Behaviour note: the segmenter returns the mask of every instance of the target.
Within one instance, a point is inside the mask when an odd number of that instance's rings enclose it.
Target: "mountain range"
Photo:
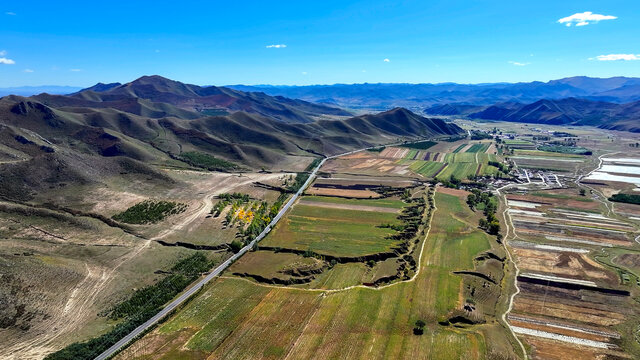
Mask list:
[[[619,77],[605,78],[595,78],[580,76],[542,82],[467,84],[446,83],[434,84],[408,84],[396,83],[315,85],[303,86],[254,86],[234,85],[228,87],[245,91],[259,91],[271,95],[280,95],[319,103],[330,104],[353,109],[385,109],[400,106],[418,111],[426,107],[451,103],[469,105],[489,105],[501,102],[510,102],[529,103],[544,99],[560,99],[573,97],[596,101],[624,103],[640,100],[640,78]]]
[[[431,115],[462,116],[472,119],[476,119],[557,125],[588,125],[613,130],[621,130],[635,132],[640,132],[640,101],[622,104],[575,98],[567,98],[555,100],[544,99],[527,104],[508,102],[498,103],[487,106],[483,106],[452,104],[436,105],[424,110],[424,113]]]
[[[326,155],[397,141],[456,135],[464,132],[457,126],[439,119],[429,119],[402,108],[396,108],[382,113],[354,116],[343,109],[259,93],[251,93],[220,87],[202,87],[177,82],[158,76],[146,76],[125,84],[99,84],[69,95],[42,94],[30,97],[12,95],[0,98],[0,162],[5,163],[0,169],[0,197],[27,200],[32,192],[58,186],[99,181],[116,176],[144,177],[152,181],[169,181],[156,166],[188,167],[193,164],[185,155],[194,153],[210,162],[214,159],[231,168],[275,168],[296,162],[296,157]]]

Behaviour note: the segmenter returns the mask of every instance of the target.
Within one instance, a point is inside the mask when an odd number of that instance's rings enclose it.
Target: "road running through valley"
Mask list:
[[[232,264],[250,250],[267,235],[314,179],[318,171],[327,160],[375,148],[380,146],[374,146],[327,157],[322,160],[313,170],[305,182],[283,207],[266,228],[252,241],[235,254],[214,269],[206,276],[170,303],[154,316],[136,328],[130,333],[95,358],[95,360],[104,360],[113,356],[122,348],[151,328],[162,319],[186,301],[214,278],[218,276]],[[404,143],[396,143],[385,146],[392,146]],[[424,141],[426,139],[415,141],[406,143],[410,143]]]

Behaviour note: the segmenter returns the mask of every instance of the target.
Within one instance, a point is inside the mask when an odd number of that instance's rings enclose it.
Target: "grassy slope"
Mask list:
[[[478,329],[491,330],[492,342],[485,341],[482,331],[446,328],[436,323],[458,304],[461,277],[450,274],[452,270],[469,268],[474,254],[489,247],[487,237],[466,220],[474,218],[461,200],[450,195],[436,194],[437,209],[434,217],[432,231],[425,245],[421,271],[415,281],[403,283],[379,290],[361,288],[320,296],[320,293],[300,290],[267,288],[239,279],[222,278],[206,288],[203,293],[157,330],[133,346],[136,352],[125,352],[121,357],[132,358],[150,350],[160,358],[205,358],[210,355],[216,358],[244,358],[264,356],[281,358],[288,354],[292,358],[398,358],[479,359],[487,357],[488,347],[501,347],[507,341],[503,331],[495,325],[483,325]],[[418,318],[427,322],[424,336],[412,335],[412,326]]]

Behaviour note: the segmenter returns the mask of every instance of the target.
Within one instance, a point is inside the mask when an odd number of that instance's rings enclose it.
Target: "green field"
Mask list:
[[[262,246],[276,247],[306,251],[308,250],[324,255],[353,257],[385,252],[396,246],[399,243],[385,238],[395,232],[391,229],[377,227],[382,224],[400,224],[396,214],[340,209],[332,209],[298,204],[293,207],[291,212],[272,232],[269,237],[262,242]],[[358,200],[359,205],[368,205],[368,200]]]
[[[480,175],[495,175],[499,172],[496,167],[487,165],[489,161],[500,161],[497,155],[484,153],[490,144],[475,144],[466,151],[462,153],[458,152],[448,153],[444,155],[443,163],[438,162],[417,160],[413,161],[406,160],[402,160],[402,164],[408,164],[410,169],[415,172],[426,177],[437,177],[442,179],[449,178],[453,175],[460,179],[464,179],[471,175],[476,175],[476,171]],[[455,150],[461,150],[467,144],[463,144]],[[447,164],[446,168],[440,171],[445,164]],[[478,169],[478,164],[481,164],[479,172]]]
[[[465,151],[467,153],[483,153],[489,148],[490,144],[491,143],[481,143],[477,144],[474,144]]]
[[[288,358],[407,359],[425,358],[440,359],[514,358],[506,331],[494,321],[465,328],[442,326],[437,323],[460,306],[460,291],[464,289],[462,277],[452,274],[454,270],[467,269],[473,266],[473,257],[490,247],[488,237],[476,228],[476,214],[472,213],[460,198],[439,193],[435,196],[438,209],[435,214],[430,235],[425,243],[420,272],[413,281],[397,283],[383,289],[358,288],[330,293],[288,288],[268,288],[240,278],[221,278],[206,286],[198,296],[157,329],[150,333],[119,355],[120,359],[146,359],[150,354],[159,359],[187,359]],[[348,284],[349,275],[367,270],[344,266],[338,274]],[[417,337],[411,330],[418,319],[426,323],[424,334]]]
[[[462,144],[456,148],[453,152],[454,153],[459,153],[463,148],[467,146],[466,142],[465,144]]]
[[[474,153],[470,153],[466,152],[464,153],[454,153],[446,154],[444,160],[444,162],[451,163],[475,163],[476,161],[476,154]],[[481,159],[478,157],[479,161]],[[482,155],[478,154],[478,156]]]
[[[404,158],[407,159],[413,159],[416,155],[418,152],[418,150],[410,150]]]
[[[475,175],[478,168],[478,164],[474,163],[470,163],[464,162],[466,163],[450,163],[439,175],[438,173],[438,178],[443,179],[449,179],[452,175],[459,179],[466,179],[470,175]]]
[[[426,161],[419,160],[415,161],[409,166],[411,170],[426,177],[434,177],[437,173],[445,164],[440,162]]]
[[[546,145],[538,147],[539,150],[549,152],[568,154],[591,155],[592,151],[583,147],[574,146],[554,145]]]
[[[344,204],[351,205],[361,205],[400,209],[406,205],[402,200],[390,198],[374,199],[368,199],[364,200],[358,199],[352,199],[335,197],[323,196],[305,196],[300,199],[306,201],[312,201],[322,203]]]

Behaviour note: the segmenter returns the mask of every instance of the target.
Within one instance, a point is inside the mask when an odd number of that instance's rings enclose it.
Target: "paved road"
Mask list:
[[[363,149],[356,150],[324,158],[312,172],[306,181],[300,188],[282,208],[267,227],[252,241],[238,252],[214,269],[205,277],[199,281],[192,287],[170,303],[157,314],[136,328],[131,332],[101,354],[94,359],[101,360],[107,359],[116,354],[119,350],[149,329],[183,303],[214,278],[219,275],[235,261],[252,249],[254,245],[260,241],[265,237],[308,186],[312,182],[318,171],[326,161],[330,159],[355,153],[377,147],[376,146]],[[390,146],[401,144],[402,143],[387,145]]]

